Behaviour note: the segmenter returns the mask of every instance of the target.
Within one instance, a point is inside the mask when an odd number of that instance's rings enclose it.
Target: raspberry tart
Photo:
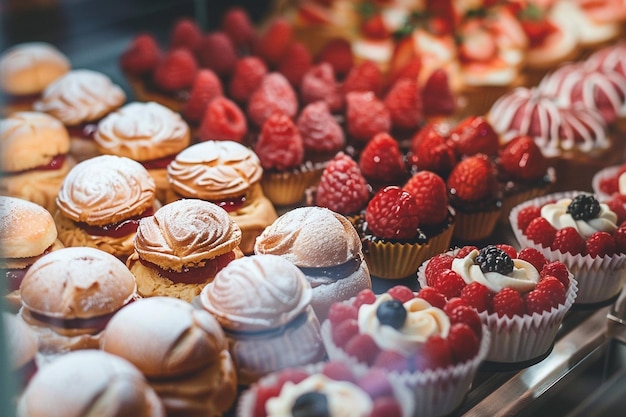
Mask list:
[[[476,246],[468,245],[435,256],[423,264],[418,271],[418,280],[422,289],[417,294],[433,303],[447,303],[473,309],[478,312],[481,321],[489,330],[491,337],[490,349],[486,359],[491,362],[526,365],[542,359],[550,351],[560,324],[576,298],[577,284],[564,264],[560,261],[550,262],[538,251],[532,248],[525,248],[518,252],[510,245],[501,244],[486,246],[479,250]]]
[[[469,389],[478,367],[489,350],[489,331],[481,323],[477,312],[469,308],[460,309],[444,302],[436,306],[416,294],[406,286],[398,285],[379,295],[367,290],[361,291],[356,298],[340,303],[334,303],[330,310],[328,319],[322,324],[322,336],[330,360],[344,362],[354,369],[363,372],[369,369],[382,369],[395,380],[407,384],[413,394],[416,405],[415,415],[440,416],[452,412],[461,402]]]
[[[560,193],[555,193],[533,199],[516,206],[512,211],[509,218],[515,236],[522,247],[530,247],[538,250],[550,261],[561,261],[574,274],[579,288],[576,304],[594,304],[608,302],[620,292],[626,280],[626,247],[623,243],[626,232],[626,225],[617,224],[618,216],[607,204],[599,202],[593,194],[575,191]]]

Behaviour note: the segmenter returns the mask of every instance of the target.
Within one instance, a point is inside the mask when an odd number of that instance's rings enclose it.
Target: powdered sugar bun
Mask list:
[[[81,162],[71,169],[64,181],[57,197],[57,204],[60,211],[64,216],[74,221],[97,225],[111,224],[142,213],[154,204],[156,186],[153,179],[145,168],[139,163],[128,158],[109,155],[102,155]]]
[[[123,90],[112,82],[108,76],[102,73],[85,69],[76,69],[69,72],[49,85],[44,91],[41,99],[34,103],[35,110],[51,114],[67,125],[71,126],[86,122],[98,120],[124,103],[126,96]]]
[[[41,255],[57,240],[57,230],[52,216],[46,209],[32,202],[17,198],[5,196],[0,196],[0,244],[3,258],[27,258]]]

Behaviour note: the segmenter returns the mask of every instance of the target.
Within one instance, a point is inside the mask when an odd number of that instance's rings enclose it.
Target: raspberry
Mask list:
[[[352,67],[345,79],[342,86],[342,89],[345,94],[352,92],[373,92],[378,97],[382,97],[382,95],[384,84],[384,77],[379,67],[372,61],[367,60]]]
[[[405,173],[402,154],[397,141],[387,133],[382,132],[375,135],[367,144],[361,153],[359,159],[359,166],[363,175],[368,181],[389,184],[394,184],[404,179]]]
[[[421,298],[428,302],[431,306],[443,309],[446,303],[446,299],[445,296],[432,287],[425,287],[421,288],[417,294],[417,297]]]
[[[603,193],[608,195],[612,195],[619,192],[618,177],[611,177],[607,178],[601,179],[598,185],[599,190]]]
[[[362,175],[358,166],[354,160],[346,154],[339,152],[328,164],[324,170],[317,189],[316,196],[316,204],[342,214],[351,214],[356,213],[365,207],[370,197],[370,190],[366,181]]]
[[[273,72],[264,76],[259,86],[252,94],[249,99],[247,106],[247,113],[251,120],[258,126],[262,126],[267,119],[275,113],[282,113],[290,118],[295,117],[298,107],[297,97],[295,92],[285,77],[279,73]]]
[[[322,100],[326,102],[331,112],[338,112],[342,110],[343,106],[343,97],[340,92],[339,87],[332,68],[330,64],[326,63],[321,63],[310,68],[303,76],[300,87],[300,94],[303,104],[306,104]]]
[[[373,304],[376,300],[376,296],[374,292],[370,289],[362,289],[357,295],[353,303],[354,307],[358,309],[361,305],[368,304]]]
[[[352,305],[337,302],[332,304],[329,310],[328,318],[333,325],[336,325],[343,321],[350,319],[356,320],[358,316],[358,309]]]
[[[556,277],[550,276],[546,276],[538,282],[535,288],[536,291],[540,291],[546,293],[548,297],[552,302],[552,307],[556,307],[561,304],[564,304],[566,300],[566,290],[562,283]]]
[[[585,253],[584,252],[586,248],[585,241],[574,227],[566,227],[557,231],[552,244],[550,247],[554,250],[557,250],[563,253],[569,253],[573,255]]]
[[[476,356],[479,350],[480,344],[480,339],[468,325],[463,323],[456,323],[451,326],[447,340],[456,362],[464,362]]]
[[[469,156],[481,153],[487,155],[496,155],[499,145],[499,137],[487,120],[482,116],[469,116],[462,120],[450,133],[449,140],[458,156],[464,155]]]
[[[175,91],[190,88],[193,84],[198,68],[195,58],[189,50],[182,48],[178,48],[167,53],[156,67],[154,73],[154,82],[160,88],[166,91]]]
[[[527,136],[521,136],[513,139],[499,152],[499,165],[501,169],[507,176],[516,180],[530,181],[539,179],[546,175],[547,169],[547,161],[540,149],[533,139]]]
[[[351,92],[346,95],[346,108],[347,130],[350,136],[359,142],[366,142],[380,132],[389,132],[391,128],[391,121],[389,113],[383,103],[375,96],[373,92]]]
[[[337,381],[346,381],[356,383],[357,379],[349,365],[345,363],[337,361],[329,361],[324,364],[321,373],[330,378]]]
[[[555,236],[557,231],[545,218],[541,217],[537,217],[530,221],[524,232],[528,239],[543,247],[551,247],[554,241]]]
[[[455,309],[460,306],[466,307],[470,307],[469,303],[464,299],[460,297],[451,297],[446,303],[446,304],[443,309],[446,314],[450,315],[454,309]]]
[[[525,231],[532,220],[541,216],[541,209],[539,206],[531,205],[526,207],[525,207],[519,211],[517,216],[518,228],[523,231]]]
[[[387,378],[385,371],[380,369],[370,368],[365,374],[361,376],[357,382],[357,385],[364,391],[370,395],[370,397],[375,398],[393,396],[393,389]]]
[[[616,253],[626,253],[626,225],[622,224],[618,228],[613,234],[613,238],[615,239],[616,249]]]
[[[594,232],[586,241],[586,253],[593,257],[598,257],[611,256],[615,254],[616,247],[616,243],[614,238],[609,233],[605,232]]]
[[[394,129],[411,130],[417,129],[423,118],[422,111],[422,103],[421,94],[416,79],[403,78],[394,83],[384,98],[384,103],[390,113],[391,119]]]
[[[495,175],[493,163],[483,154],[478,154],[473,156],[467,157],[461,161],[454,167],[447,180],[447,185],[449,192],[462,201],[475,202],[488,198],[494,194],[495,180]]]
[[[494,246],[502,250],[508,254],[511,259],[514,259],[518,257],[516,249],[512,246],[507,244],[497,244]]]
[[[277,66],[277,71],[283,74],[292,85],[295,88],[299,88],[304,74],[312,67],[312,58],[310,53],[303,43],[299,42],[293,42],[288,47],[285,53],[278,63]]]
[[[566,290],[569,286],[569,272],[566,266],[562,262],[558,261],[554,261],[548,263],[544,265],[540,272],[540,277],[543,278],[547,276],[552,276],[557,278],[563,285]]]
[[[402,372],[408,370],[410,365],[409,359],[402,354],[396,351],[392,350],[382,350],[377,357],[373,365],[374,367],[379,368],[385,369],[389,371],[395,371]]]
[[[439,137],[445,140],[448,137],[450,128],[449,124],[447,122],[439,121],[434,122],[429,122],[416,132],[411,139],[411,152],[416,153],[422,141],[427,138],[432,136]]]
[[[331,336],[334,343],[339,347],[343,348],[347,344],[350,339],[359,333],[359,328],[358,323],[356,319],[347,319],[332,326],[331,331]]]
[[[527,314],[531,315],[535,313],[541,314],[545,311],[550,311],[552,307],[552,301],[547,293],[540,291],[536,290],[532,290],[524,295],[525,308]]]
[[[316,152],[336,152],[343,148],[345,141],[343,130],[337,121],[332,115],[326,102],[322,101],[318,101],[305,106],[298,117],[296,122],[304,143],[305,150],[310,150]]]
[[[456,111],[456,104],[454,95],[451,90],[449,85],[447,73],[442,69],[436,69],[426,81],[422,89],[422,99],[424,112],[424,116],[451,115]]]
[[[451,269],[452,265],[453,257],[445,253],[436,255],[430,259],[426,265],[424,273],[426,280],[428,286],[432,287],[434,284],[434,282],[441,272],[446,269]]]
[[[134,38],[128,48],[122,54],[120,58],[120,66],[124,72],[137,76],[148,74],[154,70],[160,60],[162,53],[154,37],[149,34],[141,34]]]
[[[221,81],[213,71],[209,69],[200,69],[197,73],[191,89],[190,96],[183,108],[182,112],[186,119],[190,122],[196,123],[201,121],[204,115],[208,104],[215,98],[223,95],[223,91]]]
[[[345,351],[349,356],[354,357],[357,361],[366,363],[369,365],[373,364],[380,350],[373,339],[369,334],[357,334],[348,341],[345,346]]]
[[[384,239],[390,239],[401,240],[413,238],[417,233],[417,229],[419,222],[417,211],[417,205],[412,195],[396,186],[388,186],[379,191],[370,201],[367,206],[365,216],[369,229],[377,236]]]
[[[605,202],[610,210],[616,214],[618,218],[616,223],[619,224],[626,220],[626,197],[619,194],[615,194],[615,195]]]
[[[392,396],[385,396],[374,399],[373,408],[370,417],[403,417],[402,409],[400,405],[396,399]]]
[[[528,247],[521,250],[518,254],[518,259],[520,259],[530,263],[538,270],[536,271],[541,271],[548,261],[542,253],[538,249]]]
[[[271,65],[276,65],[287,50],[289,45],[292,41],[293,29],[290,22],[284,18],[280,17],[274,19],[266,30],[261,35],[255,44],[253,50],[254,54],[259,56]]]
[[[447,143],[445,138],[434,131],[429,131],[432,132],[424,135],[419,142],[413,149],[417,160],[417,164],[420,170],[426,170],[434,172],[443,177],[447,177],[455,165],[457,161],[454,151]]]
[[[472,245],[466,245],[459,249],[455,256],[455,258],[459,258],[459,259],[463,258],[467,256],[473,251],[478,249],[476,246]]]
[[[410,178],[408,182],[404,185],[403,189],[411,193],[415,199],[419,210],[418,214],[421,225],[427,226],[431,226],[440,224],[446,220],[448,215],[448,198],[446,185],[443,179],[432,171],[419,171]]]
[[[228,140],[241,143],[247,131],[247,124],[245,116],[240,108],[232,101],[224,97],[217,97],[209,103],[205,112],[198,134],[199,141],[216,140]]]
[[[170,38],[169,49],[175,49],[180,47],[189,49],[190,51],[194,53],[198,50],[202,37],[202,33],[196,22],[189,18],[182,18],[175,23]]]
[[[453,362],[453,353],[449,344],[449,341],[437,335],[433,335],[428,338],[418,353],[414,356],[415,362],[415,369],[421,371],[429,369],[439,369],[449,367]]]
[[[467,285],[461,290],[460,297],[468,302],[469,305],[474,308],[479,312],[484,311],[488,311],[492,301],[493,293],[485,286],[477,282],[472,282]]]
[[[398,300],[403,303],[404,303],[416,297],[411,289],[406,286],[402,285],[396,285],[388,290],[387,293],[393,297],[394,299]]]
[[[218,31],[206,34],[201,40],[198,51],[198,59],[202,66],[211,69],[220,76],[226,76],[231,73],[237,61],[237,54],[234,45],[228,36],[224,32]]]
[[[480,318],[477,312],[471,306],[467,306],[459,305],[452,309],[450,312],[446,311],[449,317],[451,324],[458,323],[463,323],[469,326],[477,336],[482,333],[482,323]]]
[[[500,317],[504,316],[511,317],[524,315],[525,311],[525,307],[524,300],[519,292],[511,288],[504,288],[493,296],[492,305],[492,311]]]
[[[459,296],[462,290],[466,284],[462,277],[456,272],[452,270],[448,269],[440,272],[434,283],[434,288],[444,295],[448,299]]]
[[[336,75],[341,78],[345,77],[353,66],[353,57],[351,44],[346,38],[332,38],[322,48],[316,57],[316,61],[329,63],[332,67]]]
[[[223,15],[220,24],[220,28],[231,40],[236,47],[240,49],[249,49],[255,37],[255,30],[248,13],[244,8],[235,6],[229,8]]]
[[[283,171],[299,166],[302,162],[304,154],[304,148],[302,139],[296,126],[288,116],[281,113],[273,113],[263,124],[259,138],[254,149],[259,158],[264,169],[272,169]]]
[[[240,103],[245,103],[256,89],[260,86],[263,79],[268,72],[267,67],[263,61],[257,57],[251,56],[247,56],[239,59],[235,65],[228,86],[228,91],[232,99]]]
[[[265,407],[266,402],[271,398],[278,397],[282,388],[282,384],[277,384],[275,385],[259,385],[256,391],[256,398],[253,417],[266,417],[267,413]]]

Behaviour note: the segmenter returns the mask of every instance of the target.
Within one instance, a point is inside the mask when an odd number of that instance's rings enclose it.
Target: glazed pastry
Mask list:
[[[233,141],[205,141],[191,146],[179,153],[166,169],[170,186],[167,202],[183,198],[195,198],[213,202],[226,210],[242,231],[242,240],[239,246],[246,255],[252,253],[255,238],[278,216],[270,200],[266,198],[260,185],[263,169],[256,154],[245,146]]]
[[[32,112],[17,112],[4,119],[0,120],[0,149],[2,173],[0,180],[0,194],[21,198],[33,202],[42,206],[52,213],[56,210],[55,200],[65,176],[75,164],[74,160],[68,153],[70,146],[70,139],[66,129],[60,121],[44,113]]]
[[[141,371],[162,401],[169,416],[221,416],[231,407],[236,397],[236,373],[224,333],[218,322],[206,311],[192,307],[189,303],[168,297],[155,297],[136,301],[116,313],[107,325],[104,336],[101,341],[101,349],[129,361]]]
[[[217,274],[216,278],[203,289],[199,301],[202,307],[215,316],[224,329],[229,345],[229,349],[237,367],[239,385],[247,385],[272,372],[289,367],[315,363],[323,359],[325,354],[321,339],[319,322],[310,304],[312,290],[303,273],[287,260],[275,255],[252,255],[235,260]]]
[[[139,294],[144,297],[161,296],[170,296],[191,302],[200,292],[205,285],[213,280],[218,271],[234,259],[243,256],[238,246],[241,241],[241,230],[225,210],[212,203],[196,199],[183,199],[165,205],[156,211],[153,216],[146,217],[140,220],[134,244],[134,251],[127,261],[127,266],[136,277]]]
[[[54,216],[60,239],[66,246],[87,246],[99,248],[116,256],[123,260],[133,252],[133,242],[139,219],[153,214],[160,204],[155,198],[155,183],[146,169],[139,163],[128,158],[109,155],[101,155],[81,162],[74,167],[65,178],[56,200],[58,208]]]

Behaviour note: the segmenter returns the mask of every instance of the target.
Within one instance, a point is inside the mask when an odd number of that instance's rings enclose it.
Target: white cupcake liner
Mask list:
[[[511,226],[520,247],[531,247],[537,249],[550,261],[560,261],[565,264],[573,275],[578,285],[578,292],[576,304],[590,304],[603,302],[609,300],[618,294],[626,282],[626,254],[618,254],[611,256],[595,257],[562,253],[549,248],[545,248],[526,237],[518,226],[517,218],[520,211],[526,207],[533,205],[541,206],[549,202],[565,198],[572,198],[582,192],[578,191],[571,191],[569,192],[555,193],[527,201],[515,207],[511,212],[509,218]]]
[[[442,369],[413,372],[406,372],[389,371],[390,379],[399,381],[407,386],[411,390],[415,404],[414,415],[422,417],[439,416],[447,415],[456,409],[463,401],[472,384],[478,369],[485,359],[488,352],[491,338],[487,326],[482,327],[482,337],[478,354],[472,359],[462,363]],[[366,364],[358,361],[333,343],[330,320],[326,320],[322,325],[322,336],[329,359],[347,363],[356,373],[365,372],[370,367]]]
[[[592,178],[592,188],[594,192],[597,196],[599,201],[605,201],[609,200],[612,196],[600,190],[600,186],[601,182],[606,179],[611,178],[616,176],[620,169],[622,165],[615,165],[613,166],[607,167],[596,172]]]
[[[277,383],[278,377],[282,371],[277,371],[262,378],[242,393],[239,398],[236,409],[236,417],[252,417],[254,413],[257,389],[264,386],[273,386]],[[399,381],[389,376],[388,380],[393,389],[394,395],[398,402],[402,410],[402,417],[408,417],[415,416],[415,401],[411,391],[402,381]],[[297,368],[303,370],[311,375],[321,373],[326,362],[319,362],[319,363]],[[357,378],[363,376],[364,369],[357,369],[353,370]]]

